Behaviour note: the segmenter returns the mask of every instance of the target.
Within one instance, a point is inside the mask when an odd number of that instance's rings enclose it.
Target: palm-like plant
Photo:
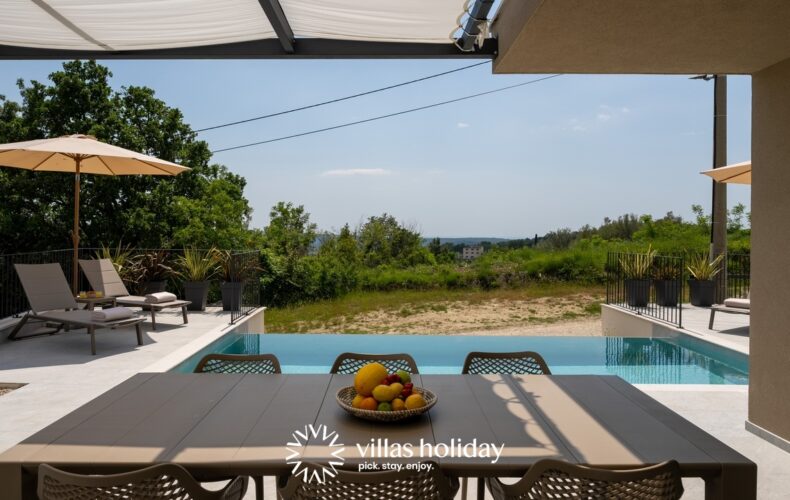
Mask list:
[[[622,272],[625,279],[649,279],[653,264],[657,252],[649,246],[646,252],[633,254],[627,258],[620,257],[619,261]]]
[[[216,250],[216,259],[219,271],[218,272],[223,282],[231,282],[235,283],[243,281],[248,277],[251,272],[260,269],[257,260],[239,256],[235,256],[230,250]]]
[[[216,249],[202,250],[191,248],[185,248],[182,255],[177,258],[176,262],[179,268],[178,274],[186,281],[191,282],[200,282],[207,281],[214,277],[218,272],[217,253]]]
[[[719,255],[715,258],[711,260],[709,252],[705,252],[701,253],[692,254],[687,257],[687,268],[693,279],[700,281],[707,281],[711,280],[721,272],[721,265],[724,255]]]
[[[165,281],[174,275],[174,271],[169,262],[168,263],[169,253],[167,250],[152,250],[138,256],[135,260],[135,267],[138,273],[140,283],[149,282]]]

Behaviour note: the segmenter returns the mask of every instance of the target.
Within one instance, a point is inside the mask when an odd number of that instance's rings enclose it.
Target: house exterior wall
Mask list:
[[[790,59],[753,74],[752,99],[752,223],[750,365],[749,420],[752,424],[790,441]]]

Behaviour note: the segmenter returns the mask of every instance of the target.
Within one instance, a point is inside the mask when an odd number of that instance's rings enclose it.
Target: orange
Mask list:
[[[391,402],[392,410],[394,411],[398,411],[405,410],[406,408],[404,401],[400,398],[396,398]]]
[[[387,369],[379,363],[369,363],[360,368],[354,378],[354,386],[357,393],[366,396],[370,396],[373,390],[387,375]]]
[[[378,402],[372,397],[365,397],[360,403],[359,408],[366,410],[377,410],[378,406]]]

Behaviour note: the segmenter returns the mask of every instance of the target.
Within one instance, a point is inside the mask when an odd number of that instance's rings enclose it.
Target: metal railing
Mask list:
[[[722,265],[722,270],[716,277],[716,303],[721,303],[728,298],[746,298],[749,293],[750,287],[750,254],[728,254],[726,258],[726,266]]]
[[[24,291],[14,268],[14,264],[28,264],[59,263],[70,286],[72,279],[73,249],[61,249],[34,252],[0,255],[0,319],[21,315],[30,309]],[[243,270],[240,288],[240,293],[232,295],[230,302],[231,323],[248,314],[260,305],[260,266],[258,260],[259,252],[255,250],[230,250],[231,266],[237,266]],[[165,265],[172,267],[176,257],[183,253],[183,249],[140,249],[134,248],[129,250],[128,258],[133,260],[143,255],[158,253],[166,259]],[[101,249],[95,248],[80,248],[79,259],[92,259],[99,257]],[[179,279],[171,276],[166,282],[166,289],[180,295],[182,285]],[[125,280],[125,284],[131,293],[146,293],[144,284],[133,280]],[[89,290],[90,286],[81,271],[78,275],[78,290]],[[220,299],[220,288],[217,284],[212,290],[209,298]]]
[[[683,257],[671,256],[656,256],[648,261],[645,254],[610,252],[607,256],[606,270],[607,282],[606,303],[661,321],[680,327],[682,326],[682,303],[685,295],[684,278],[685,265]]]
[[[260,262],[260,252],[251,250],[252,251],[232,251],[230,257],[230,265],[241,278],[240,282],[232,284],[239,286],[240,289],[238,295],[234,293],[232,301],[231,314],[231,323],[233,324],[239,319],[247,315],[261,305],[260,291],[260,275],[261,271]]]

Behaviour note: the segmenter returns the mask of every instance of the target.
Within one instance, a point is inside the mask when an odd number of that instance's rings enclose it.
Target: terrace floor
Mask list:
[[[97,333],[98,356],[90,356],[89,340],[85,334],[77,332],[15,342],[0,339],[0,383],[27,383],[24,387],[0,396],[0,451],[13,445],[138,372],[167,370],[196,350],[230,330],[228,313],[212,309],[204,313],[191,313],[189,325],[182,325],[179,313],[163,313],[157,316],[159,331],[146,331],[144,347],[137,347],[133,331]],[[745,430],[744,423],[747,413],[747,388],[738,386],[670,386],[644,385],[639,388],[756,462],[758,466],[759,499],[769,500],[786,498],[786,487],[790,482],[790,455]],[[721,336],[722,342],[738,343],[748,349],[748,338],[743,333],[748,327],[748,316],[722,314],[716,321],[717,332],[707,331],[707,309],[684,308],[684,326],[699,334]],[[702,481],[688,481],[686,499],[703,499]],[[267,498],[273,498],[273,480],[267,480]],[[144,330],[150,330],[150,323],[144,323]],[[250,490],[247,499],[255,498]],[[470,488],[473,492],[475,484],[471,480]]]
[[[7,340],[7,333],[0,334],[0,383],[22,383],[26,385],[0,397],[0,450],[4,450],[94,398],[138,372],[166,370],[170,359],[174,364],[192,352],[179,351],[192,342],[208,343],[229,329],[230,314],[218,308],[210,308],[204,312],[189,312],[189,324],[183,325],[180,311],[157,313],[157,331],[152,331],[150,321],[143,322],[144,346],[138,346],[133,328],[113,330],[96,330],[97,356],[90,355],[90,340],[84,329],[60,334],[14,341]]]
[[[749,315],[717,312],[715,316],[714,328],[709,330],[710,309],[683,304],[682,321],[683,329],[699,334],[722,345],[747,353],[749,352]]]

